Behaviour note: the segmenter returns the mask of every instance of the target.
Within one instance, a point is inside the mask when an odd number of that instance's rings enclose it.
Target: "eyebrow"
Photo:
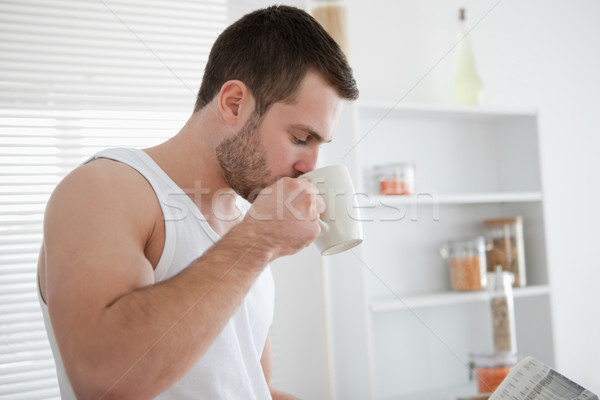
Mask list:
[[[293,129],[300,130],[305,132],[311,136],[320,143],[329,143],[333,140],[326,140],[318,133],[312,128],[310,126],[303,124],[294,124],[290,127]]]

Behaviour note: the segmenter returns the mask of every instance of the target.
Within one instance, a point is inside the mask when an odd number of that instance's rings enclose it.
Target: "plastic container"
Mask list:
[[[487,255],[488,271],[493,272],[499,264],[504,271],[509,271],[513,273],[515,278],[514,286],[526,286],[525,255],[524,250],[523,227],[522,217],[519,216],[514,218],[498,219],[488,220],[484,221],[485,235],[488,242],[488,250]]]
[[[451,286],[453,290],[462,291],[481,290],[485,288],[487,280],[486,271],[486,249],[485,238],[481,236],[473,239],[460,240],[454,241],[444,244],[440,250],[441,256],[448,261],[450,272]]]
[[[375,172],[376,178],[379,182],[380,194],[385,195],[412,195],[415,191],[415,166],[411,163],[394,163],[375,166]]]
[[[499,354],[485,355],[471,355],[471,369],[472,373],[471,377],[476,377],[478,384],[478,393],[490,393],[494,391],[506,377],[509,373],[511,368],[519,361],[516,353],[497,353]]]
[[[502,271],[499,266],[496,272],[488,273],[487,282],[487,289],[490,299],[490,303],[492,319],[494,350],[497,353],[515,353],[517,349],[514,308],[514,303],[512,287],[514,277],[512,273],[508,271]]]

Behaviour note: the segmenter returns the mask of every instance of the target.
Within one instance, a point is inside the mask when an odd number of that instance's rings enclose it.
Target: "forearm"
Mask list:
[[[248,291],[269,260],[271,256],[247,230],[234,228],[229,234],[181,273],[166,281],[134,291],[119,298],[98,315],[95,326],[90,326],[87,334],[81,336],[88,342],[85,349],[89,354],[78,359],[78,365],[73,364],[68,372],[76,375],[76,381],[89,384],[91,379],[99,378],[95,385],[74,388],[84,397],[99,397],[106,394],[106,398],[148,398],[160,393],[186,372],[209,347],[243,300]]]

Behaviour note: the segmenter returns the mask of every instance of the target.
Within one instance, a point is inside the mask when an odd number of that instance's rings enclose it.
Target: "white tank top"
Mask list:
[[[273,319],[274,287],[271,269],[267,266],[227,324],[208,350],[188,372],[170,388],[155,398],[164,400],[185,399],[229,400],[248,399],[271,399],[260,361],[270,325]],[[146,153],[138,149],[116,148],[99,152],[87,162],[99,158],[107,158],[127,164],[138,171],[152,186],[159,201],[165,221],[165,242],[162,254],[154,271],[155,281],[159,282],[176,275],[221,238],[213,230],[193,202]],[[56,364],[62,399],[76,399],[68,381],[52,330],[47,307],[38,291],[39,297],[46,328]]]

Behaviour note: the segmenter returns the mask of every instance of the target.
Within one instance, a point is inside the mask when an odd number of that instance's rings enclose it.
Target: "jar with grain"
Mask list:
[[[442,257],[449,262],[451,286],[453,290],[462,291],[481,290],[485,288],[487,279],[486,272],[486,254],[485,250],[486,246],[484,237],[480,236],[473,239],[458,240],[444,244],[440,250]]]
[[[495,272],[488,273],[487,282],[487,290],[489,295],[490,301],[493,334],[494,350],[497,353],[511,353],[517,350],[515,321],[514,308],[514,301],[512,289],[514,275],[508,271],[502,271],[500,265]]]
[[[490,272],[494,271],[499,264],[504,271],[508,271],[513,273],[515,278],[514,285],[522,287],[526,285],[525,261],[522,217],[518,216],[514,218],[492,219],[484,221],[485,235],[488,242],[487,261],[487,268]]]

